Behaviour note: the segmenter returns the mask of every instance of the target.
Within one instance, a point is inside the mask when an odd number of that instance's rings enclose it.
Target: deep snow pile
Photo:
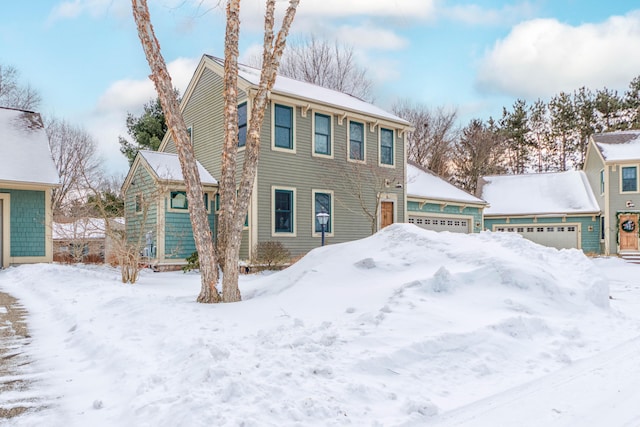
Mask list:
[[[608,348],[636,333],[623,315],[609,308],[609,289],[598,268],[578,250],[557,250],[539,246],[512,234],[488,233],[469,235],[429,232],[410,225],[393,225],[364,240],[316,249],[285,272],[241,277],[242,303],[223,305],[201,305],[194,302],[200,286],[198,274],[144,272],[135,286],[120,284],[118,271],[103,267],[74,267],[55,265],[24,266],[0,272],[0,287],[20,298],[29,311],[33,338],[34,370],[42,375],[36,386],[54,401],[50,409],[15,419],[14,424],[118,426],[293,425],[420,425],[436,415],[538,377]]]

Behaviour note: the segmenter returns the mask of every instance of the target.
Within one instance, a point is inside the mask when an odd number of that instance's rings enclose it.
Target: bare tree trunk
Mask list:
[[[238,287],[238,263],[243,227],[256,175],[260,148],[260,133],[270,92],[274,84],[280,60],[286,44],[286,38],[295,15],[299,0],[290,0],[282,25],[274,42],[274,24],[275,0],[267,0],[266,6],[263,63],[259,87],[253,101],[247,132],[247,137],[242,175],[237,197],[235,194],[235,158],[237,151],[237,117],[225,117],[226,132],[234,134],[225,136],[225,146],[230,150],[224,156],[233,156],[233,160],[223,156],[222,167],[223,171],[222,194],[228,196],[221,201],[230,204],[235,200],[234,206],[221,207],[219,227],[223,234],[222,246],[218,247],[224,252],[223,281],[223,301],[228,302],[239,301],[241,297]],[[225,82],[229,82],[232,78],[236,79],[233,84],[237,86],[237,47],[238,39],[236,29],[240,27],[238,23],[228,23],[225,47]],[[238,0],[230,0],[227,10],[229,20],[239,20]],[[233,112],[237,116],[237,106],[230,106],[231,96],[225,96],[225,111],[227,115]],[[235,70],[235,76],[226,76]],[[233,102],[237,104],[237,97]]]
[[[190,217],[195,243],[199,256],[202,285],[197,301],[204,303],[220,302],[220,298],[216,288],[218,277],[217,265],[213,242],[207,216],[206,208],[203,202],[203,190],[199,175],[194,151],[189,138],[184,120],[180,112],[177,100],[167,68],[151,23],[146,0],[132,0],[133,15],[136,22],[140,39],[152,72],[150,77],[154,83],[166,117],[168,128],[172,135],[177,151],[185,183]]]

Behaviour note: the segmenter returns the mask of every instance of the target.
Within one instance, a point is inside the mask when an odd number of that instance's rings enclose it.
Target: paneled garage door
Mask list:
[[[578,241],[579,236],[578,231],[578,225],[550,225],[530,224],[528,225],[506,226],[495,226],[493,231],[504,232],[517,232],[527,239],[545,246],[554,247],[559,249],[566,248],[579,248]]]
[[[470,229],[471,221],[465,218],[443,217],[413,216],[409,214],[409,223],[414,224],[422,228],[435,231],[445,231],[465,233],[469,233]]]

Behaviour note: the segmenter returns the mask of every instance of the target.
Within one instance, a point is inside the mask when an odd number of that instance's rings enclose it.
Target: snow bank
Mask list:
[[[16,425],[81,426],[189,426],[382,425],[423,424],[439,414],[563,367],[604,347],[614,346],[613,337],[631,333],[620,326],[620,315],[609,308],[607,283],[594,264],[578,250],[557,250],[538,246],[512,233],[486,233],[470,235],[426,231],[412,225],[393,225],[364,240],[318,248],[288,269],[275,274],[242,276],[243,303],[223,305],[202,305],[194,302],[199,289],[199,274],[144,272],[135,286],[120,284],[118,271],[106,267],[31,265],[0,272],[0,287],[18,296],[29,310],[35,371],[42,373],[37,387],[56,402],[48,409],[19,418]]]

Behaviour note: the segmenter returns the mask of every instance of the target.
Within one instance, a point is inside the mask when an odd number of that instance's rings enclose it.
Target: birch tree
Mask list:
[[[161,53],[160,46],[153,29],[146,0],[132,0],[133,13],[141,43],[151,70],[150,77],[154,84],[162,105],[168,128],[175,144],[185,184],[189,211],[195,244],[199,254],[201,269],[201,291],[196,301],[206,303],[220,302],[220,298],[216,287],[218,280],[218,271],[211,230],[209,226],[206,209],[202,201],[203,188],[197,168],[197,164],[193,147],[190,143],[186,125],[180,112],[177,97],[164,59]]]
[[[220,185],[221,207],[219,218],[219,239],[218,246],[223,272],[223,301],[228,302],[240,301],[241,297],[238,287],[238,262],[244,221],[246,216],[256,174],[260,147],[260,135],[268,100],[268,96],[273,87],[281,58],[286,45],[286,38],[295,15],[299,0],[290,0],[279,33],[274,37],[275,7],[275,0],[267,0],[266,5],[264,33],[262,67],[259,86],[252,101],[251,114],[248,125],[243,168],[238,190],[236,192],[237,144],[238,127],[237,114],[238,37],[239,26],[240,0],[229,0],[227,4],[227,26],[225,44],[225,92],[224,96],[225,106],[225,138],[222,159],[222,180]]]
[[[260,133],[268,100],[268,96],[274,84],[280,60],[286,44],[286,38],[295,15],[299,0],[290,0],[280,30],[275,38],[274,31],[275,0],[266,0],[263,64],[259,85],[252,102],[251,118],[248,124],[244,163],[238,189],[236,193],[237,143],[238,124],[237,119],[237,99],[238,55],[240,0],[227,0],[227,22],[225,40],[224,94],[225,136],[222,158],[222,173],[220,185],[221,205],[219,218],[218,255],[214,249],[205,209],[201,202],[202,186],[197,170],[195,155],[189,140],[185,123],[179,110],[176,96],[172,89],[171,80],[151,24],[146,0],[132,0],[133,11],[141,41],[152,72],[151,76],[161,101],[168,127],[175,143],[184,177],[194,238],[199,257],[202,280],[201,292],[198,298],[198,302],[220,302],[216,287],[218,280],[218,260],[224,272],[222,287],[222,300],[226,302],[239,301],[241,297],[238,287],[238,263],[243,225],[255,179],[260,145]]]

